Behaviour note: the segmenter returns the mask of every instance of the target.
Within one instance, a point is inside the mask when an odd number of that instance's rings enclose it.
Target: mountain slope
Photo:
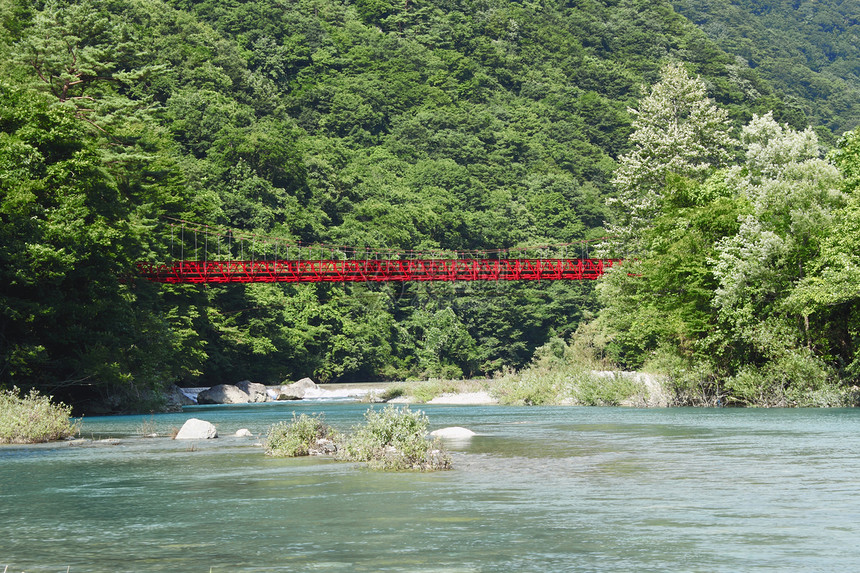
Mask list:
[[[674,0],[673,4],[678,12],[697,24],[720,48],[736,56],[740,66],[752,68],[788,97],[787,104],[803,114],[811,126],[825,126],[837,136],[860,125],[860,4],[855,0],[806,1],[793,0]]]
[[[786,105],[757,70],[737,62],[667,2],[575,0],[519,3],[505,0],[203,1],[120,0],[43,3],[0,0],[2,87],[3,224],[7,235],[2,251],[3,351],[0,383],[51,387],[52,380],[125,396],[170,380],[213,383],[249,378],[271,383],[306,374],[324,380],[480,375],[523,364],[552,336],[566,337],[597,308],[591,284],[516,285],[294,286],[251,285],[225,289],[167,288],[117,279],[137,258],[166,259],[176,256],[165,215],[248,231],[294,243],[322,243],[369,249],[487,250],[574,243],[602,236],[617,158],[630,148],[631,119],[628,112],[668,59],[681,61],[708,83],[709,95],[729,111],[735,126],[766,110],[799,128],[809,121],[802,106]],[[98,286],[99,305],[90,300],[86,284]],[[49,137],[41,134],[45,126],[63,126]],[[91,178],[75,180],[83,164]]]

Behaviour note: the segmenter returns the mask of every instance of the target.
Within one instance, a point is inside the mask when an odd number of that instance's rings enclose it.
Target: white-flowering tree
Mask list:
[[[860,376],[860,128],[844,135],[837,150],[829,156],[843,175],[843,190],[847,199],[846,206],[833,214],[833,224],[823,238],[816,258],[807,265],[807,272],[785,301],[787,308],[802,316],[806,322],[811,320],[816,338],[815,342],[831,350],[841,367],[843,376],[856,381]]]
[[[817,137],[811,129],[799,132],[777,123],[768,115],[755,117],[743,130],[742,140],[746,148],[746,164],[730,169],[729,178],[737,190],[749,199],[753,211],[742,219],[739,232],[718,242],[713,270],[720,284],[713,299],[722,327],[717,335],[732,340],[745,360],[781,361],[808,343],[808,323],[785,305],[786,298],[805,275],[808,263],[816,257],[823,239],[833,229],[835,213],[845,204],[845,195],[840,191],[841,177],[835,166],[821,158]]]
[[[737,143],[732,137],[727,113],[708,99],[706,85],[700,78],[690,76],[682,63],[670,63],[663,68],[661,79],[630,113],[633,117],[632,149],[620,158],[614,181],[618,193],[610,202],[615,217],[608,230],[614,237],[612,250],[628,259],[618,272],[612,273],[598,284],[598,298],[602,306],[596,323],[606,334],[612,356],[627,368],[638,368],[666,348],[675,347],[683,361],[693,362],[700,351],[697,342],[701,332],[707,331],[711,288],[706,254],[725,225],[714,220],[725,220],[728,210],[731,233],[736,229],[737,213],[729,198],[715,206],[711,204],[718,198],[730,195],[717,173],[729,161]]]
[[[637,245],[627,243],[642,232],[658,214],[668,175],[676,175],[702,182],[715,168],[724,167],[737,143],[733,139],[727,112],[714,104],[708,97],[705,82],[698,77],[690,77],[682,63],[670,63],[663,68],[660,82],[654,85],[649,95],[641,100],[638,109],[628,110],[633,116],[632,150],[620,158],[614,181],[618,195],[610,202],[615,211],[616,221],[609,229],[629,248],[636,249]]]

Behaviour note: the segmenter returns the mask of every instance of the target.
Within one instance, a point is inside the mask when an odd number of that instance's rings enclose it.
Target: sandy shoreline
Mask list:
[[[420,402],[413,397],[407,395],[394,398],[386,402],[394,404],[415,404],[462,405],[496,405],[500,402],[485,391],[474,392],[444,393],[426,402]],[[333,390],[322,389],[305,396],[309,398],[343,397],[350,398],[363,399],[369,396],[380,395],[385,392],[385,388],[380,386],[373,387],[369,385],[364,388],[344,388]]]
[[[466,405],[495,405],[500,404],[498,400],[485,391],[478,392],[446,393],[434,398],[426,403],[431,404]]]
[[[310,389],[305,393],[304,400],[328,400],[349,399],[374,401],[373,396],[381,396],[393,385],[402,384],[402,382],[379,382],[377,383],[363,383],[321,384],[314,389]],[[423,404],[456,405],[496,405],[500,402],[486,391],[453,393],[445,393],[435,397],[427,402],[422,402],[409,395],[399,396],[386,402],[394,404]],[[206,388],[187,388],[182,391],[190,398],[196,400],[197,393]],[[269,388],[276,392],[279,386],[269,386]]]

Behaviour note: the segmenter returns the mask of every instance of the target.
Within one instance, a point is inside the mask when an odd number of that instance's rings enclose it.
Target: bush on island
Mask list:
[[[451,459],[438,440],[427,440],[428,418],[422,411],[412,411],[407,407],[400,409],[390,405],[379,411],[370,408],[365,414],[365,423],[355,428],[352,434],[338,450],[338,459],[366,462],[373,469],[395,471],[412,470],[429,471],[451,469]]]
[[[312,453],[324,453],[328,449],[335,451],[338,434],[325,423],[321,414],[312,416],[302,414],[297,418],[294,412],[291,422],[282,421],[271,427],[264,445],[266,455],[277,457],[291,457],[306,456]]]
[[[79,433],[79,422],[71,420],[71,407],[64,404],[54,404],[50,397],[41,395],[34,389],[25,396],[20,396],[18,387],[0,392],[0,443],[38,443],[64,439]]]
[[[451,460],[438,439],[427,440],[428,418],[423,412],[388,406],[380,411],[370,409],[365,414],[365,423],[354,428],[352,435],[346,437],[338,433],[324,423],[322,415],[308,416],[304,414],[293,418],[291,422],[279,422],[271,427],[263,448],[268,456],[290,457],[336,453],[337,460],[364,462],[372,469],[392,471],[416,470],[425,471],[446,470],[451,468]]]

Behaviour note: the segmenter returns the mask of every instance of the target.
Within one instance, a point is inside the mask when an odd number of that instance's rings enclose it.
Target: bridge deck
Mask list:
[[[167,264],[137,263],[138,274],[149,281],[168,283],[197,283],[220,284],[262,282],[314,283],[319,282],[379,282],[448,281],[595,280],[620,260],[616,259],[441,259],[381,260],[368,259],[364,260],[279,260],[177,261]]]

